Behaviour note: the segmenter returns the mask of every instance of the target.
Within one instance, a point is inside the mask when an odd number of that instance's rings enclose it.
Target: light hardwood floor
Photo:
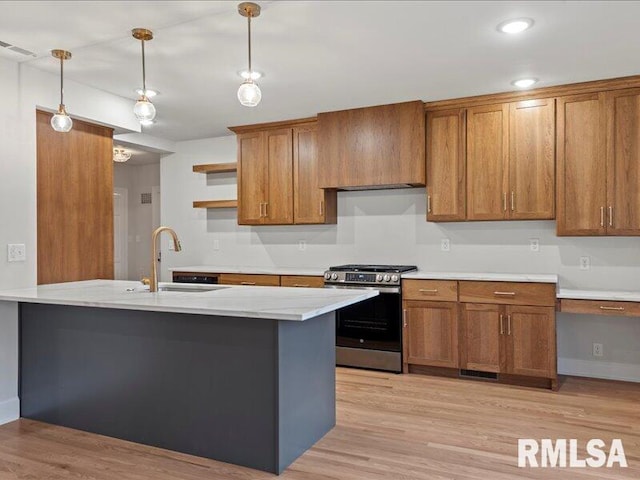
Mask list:
[[[398,375],[338,368],[337,385],[337,427],[286,470],[280,478],[289,480],[470,479],[493,480],[531,478],[538,479],[640,479],[640,384],[633,384],[574,378],[564,378],[559,392],[470,381],[412,375]],[[274,475],[204,459],[27,420],[21,420],[0,427],[0,479],[67,480],[83,479],[152,480],[242,480],[275,478]],[[582,450],[587,439],[600,438],[609,444],[612,438],[622,438],[629,467],[607,469],[517,468],[517,438],[578,438]]]

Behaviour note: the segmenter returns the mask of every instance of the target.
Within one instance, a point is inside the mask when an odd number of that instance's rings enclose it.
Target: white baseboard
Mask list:
[[[568,358],[558,358],[558,374],[616,380],[634,382],[640,382],[640,368],[635,364],[627,364],[610,362],[592,361]]]
[[[18,396],[10,399],[0,402],[0,425],[14,421],[18,419],[20,415],[20,404]]]

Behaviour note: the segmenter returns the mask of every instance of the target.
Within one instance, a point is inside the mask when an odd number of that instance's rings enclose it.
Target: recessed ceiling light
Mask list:
[[[259,79],[264,75],[260,72],[255,70],[250,72],[248,70],[244,70],[237,73],[245,80],[249,80],[250,79],[254,81]]]
[[[160,93],[154,90],[148,89],[146,91],[146,95],[148,98],[152,98]],[[136,88],[135,91],[137,95],[141,96],[145,93],[144,92],[142,88]]]
[[[498,31],[509,34],[515,34],[520,33],[532,27],[534,22],[531,18],[519,18],[505,21],[501,23],[497,26]]]
[[[539,81],[538,80],[537,78],[522,78],[524,79],[520,79],[512,81],[511,84],[519,88],[526,88],[530,87]]]
[[[154,124],[155,122],[155,120],[140,120],[140,124],[143,126],[149,126]]]

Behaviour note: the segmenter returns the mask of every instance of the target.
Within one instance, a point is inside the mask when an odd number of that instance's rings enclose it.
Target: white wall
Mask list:
[[[160,164],[135,165],[125,164],[114,164],[114,187],[127,188],[128,195],[128,280],[138,280],[144,277],[149,277],[151,264],[151,233],[157,226],[153,224],[153,209],[159,210],[160,198],[152,198],[152,204],[141,204],[141,193],[152,193],[153,188],[160,185]]]
[[[167,255],[162,278],[169,280],[168,267],[196,265],[287,266],[325,267],[347,262],[416,264],[420,269],[435,271],[541,273],[557,273],[562,287],[593,289],[640,289],[640,238],[572,238],[555,236],[555,221],[431,223],[425,221],[425,189],[386,190],[338,193],[338,225],[238,227],[235,209],[223,210],[192,209],[192,200],[236,198],[236,174],[208,175],[192,173],[192,164],[235,161],[236,155],[235,136],[218,138],[176,143],[176,153],[161,159],[162,222],[176,228],[182,242],[183,252]],[[614,378],[630,378],[627,371],[618,375],[612,365],[621,364],[634,371],[632,377],[640,382],[639,320],[559,314],[558,319],[559,356],[564,373],[608,375]],[[591,354],[594,340],[604,344],[605,355],[601,362],[595,362]],[[588,271],[579,270],[579,257],[591,256],[592,268]],[[529,238],[540,239],[540,252],[529,251]],[[444,237],[451,240],[451,252],[440,251],[440,242]],[[298,250],[298,240],[306,240],[306,251]],[[221,249],[214,251],[214,240],[218,240]]]
[[[0,143],[2,150],[0,157],[0,289],[6,289],[32,286],[36,284],[36,128],[35,111],[37,107],[49,110],[57,109],[59,81],[57,76],[42,72],[26,65],[0,58]],[[130,131],[139,131],[140,127],[133,116],[131,101],[70,81],[65,81],[65,103],[72,116]],[[3,304],[0,308],[0,423],[16,419],[19,411],[17,393],[17,351],[18,345],[17,308]],[[22,243],[26,245],[26,262],[7,263],[7,243]]]

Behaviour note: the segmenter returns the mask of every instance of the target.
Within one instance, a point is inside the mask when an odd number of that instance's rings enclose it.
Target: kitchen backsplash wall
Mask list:
[[[236,161],[236,136],[177,143],[177,153],[164,157],[161,161],[162,222],[176,229],[183,245],[183,252],[167,252],[168,238],[163,238],[164,258],[161,277],[169,281],[168,267],[191,265],[304,266],[323,268],[336,264],[351,262],[405,263],[418,265],[420,269],[436,271],[537,273],[557,273],[562,287],[592,289],[640,289],[640,238],[591,237],[576,238],[555,236],[555,221],[432,223],[425,220],[425,189],[415,189],[342,192],[338,194],[338,225],[248,227],[237,225],[235,209],[193,209],[192,200],[236,199],[236,174],[205,175],[192,173],[193,164]],[[637,340],[640,336],[640,322],[635,318],[596,317],[558,314],[559,367],[561,372],[640,381],[640,352],[637,348]],[[591,354],[592,342],[604,343],[605,357],[595,362]],[[580,270],[580,256],[589,256],[591,264],[590,270]],[[539,252],[531,252],[529,239],[539,239]],[[450,252],[441,251],[441,239],[450,239]]]

